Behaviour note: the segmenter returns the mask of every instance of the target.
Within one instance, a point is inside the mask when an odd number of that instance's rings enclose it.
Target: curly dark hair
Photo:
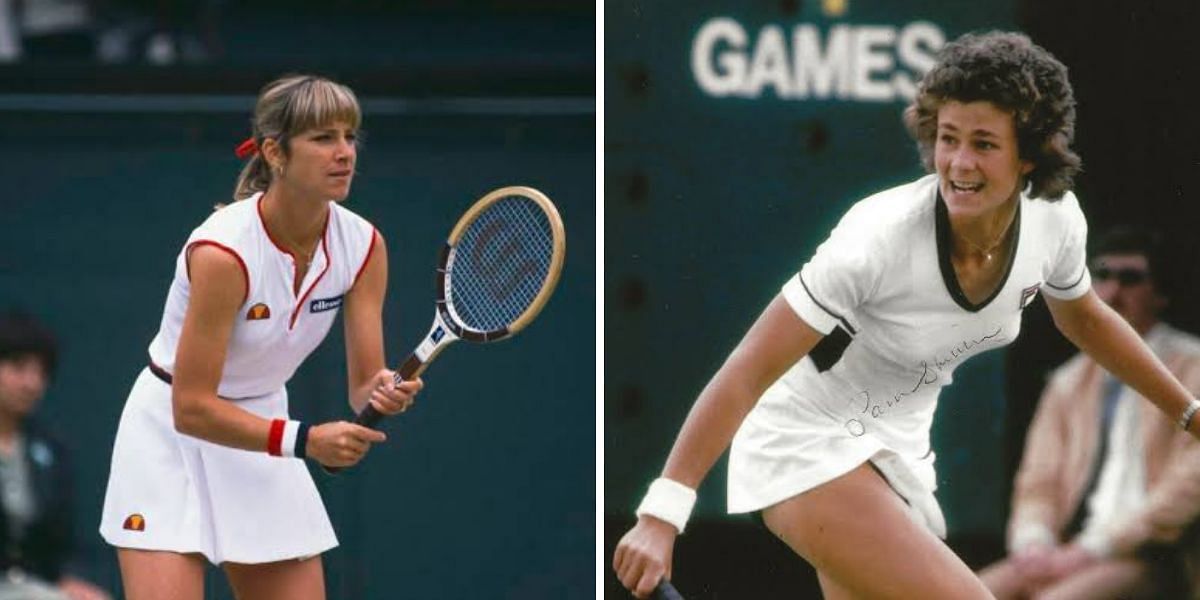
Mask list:
[[[1070,147],[1074,137],[1075,101],[1065,66],[1045,50],[1020,33],[992,31],[980,34],[966,34],[942,48],[938,54],[938,62],[921,80],[914,101],[904,110],[904,123],[917,142],[923,166],[933,173],[938,109],[949,100],[961,102],[988,101],[1014,115],[1020,157],[1033,163],[1034,167],[1027,177],[1031,187],[1031,197],[1055,201],[1072,188],[1073,178],[1081,169],[1081,159]]]

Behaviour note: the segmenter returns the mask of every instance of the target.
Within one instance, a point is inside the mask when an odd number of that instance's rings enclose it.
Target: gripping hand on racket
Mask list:
[[[640,599],[650,598],[660,580],[670,578],[674,542],[678,532],[673,525],[649,515],[642,515],[633,529],[624,535],[618,544],[614,557],[613,568],[624,587]]]
[[[365,402],[359,405],[365,407],[368,403],[378,413],[389,416],[404,412],[413,404],[416,395],[423,387],[423,382],[419,377],[409,380],[397,382],[396,372],[389,369],[381,369],[364,385],[359,394],[359,398],[365,398]]]
[[[306,455],[326,467],[345,467],[354,465],[362,459],[372,444],[386,441],[386,436],[383,432],[345,421],[337,421],[314,426],[309,430],[306,447]]]
[[[385,433],[362,425],[341,421],[314,426],[308,434],[307,455],[327,467],[345,467],[354,465],[362,459],[372,444],[386,441]],[[362,387],[359,397],[365,397],[364,406],[368,404],[381,414],[391,415],[403,412],[411,406],[417,394],[423,386],[423,382],[418,378],[412,381],[395,382],[395,372],[387,369],[381,369]]]

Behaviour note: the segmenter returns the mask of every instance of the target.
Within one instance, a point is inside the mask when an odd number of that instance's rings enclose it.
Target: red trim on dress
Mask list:
[[[268,238],[277,249],[291,257],[294,266],[293,273],[292,282],[293,295],[298,294],[302,280],[298,281],[299,260],[295,254],[282,246],[271,234],[268,227],[266,225],[262,207],[265,196],[265,191],[259,197],[256,207],[262,228]],[[330,218],[333,208],[327,204],[327,208],[326,217],[321,237],[323,245],[327,236]],[[326,255],[328,259],[328,254],[326,249]],[[295,320],[293,316],[293,325]]]
[[[332,261],[329,255],[327,244],[327,237],[323,236],[321,242],[322,250],[325,256],[326,264],[321,272],[300,298],[295,306],[289,326],[289,330],[293,328],[297,319],[303,308],[304,302],[328,271],[331,265]]]
[[[185,257],[185,265],[188,278],[190,283],[190,253],[196,246],[203,245],[210,245],[216,247],[229,253],[236,259],[241,268],[245,284],[245,294],[241,304],[244,304],[248,299],[250,290],[248,270],[243,260],[237,252],[229,247],[215,241],[203,239],[191,242],[186,248]]]
[[[275,419],[271,421],[268,439],[267,450],[268,454],[275,456],[282,456],[282,451],[281,447],[286,421],[279,419]]]
[[[292,257],[294,263],[298,262],[297,257],[290,251],[282,246],[271,234],[268,227],[266,225],[262,207],[265,196],[265,191],[260,196],[256,205],[257,212],[260,219],[260,223],[268,238],[276,248]]]
[[[364,271],[373,253],[377,239],[380,237],[377,229],[373,228],[372,238],[369,247],[368,252],[361,265],[357,271],[351,283],[350,290],[354,287]]]

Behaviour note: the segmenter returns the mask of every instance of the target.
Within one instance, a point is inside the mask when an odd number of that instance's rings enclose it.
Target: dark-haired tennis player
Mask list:
[[[619,541],[612,565],[624,586],[643,598],[670,569],[675,538],[685,527],[699,483],[731,442],[728,500],[730,512],[760,511],[767,527],[816,568],[826,598],[990,598],[987,588],[942,541],[946,525],[933,493],[937,483],[929,435],[939,389],[951,381],[953,370],[972,355],[1010,343],[1018,334],[1022,311],[1038,292],[1043,294],[1059,329],[1075,344],[1191,432],[1198,403],[1162,366],[1131,327],[1092,293],[1085,261],[1086,222],[1070,186],[1081,161],[1069,148],[1074,135],[1075,103],[1064,65],[1020,33],[966,35],[942,48],[936,65],[924,76],[904,117],[931,175],[864,199],[852,207],[817,251],[770,304],[697,399],[673,447],[661,477],[653,482],[638,511],[638,524]]]
[[[344,308],[350,404],[359,411],[369,403],[384,415],[405,411],[422,385],[419,380],[396,385],[385,364],[381,327],[387,273],[386,248],[374,226],[337,204],[348,195],[355,168],[357,133],[362,116],[351,89],[320,77],[291,76],[267,84],[257,100],[252,137],[238,149],[248,160],[236,187],[234,203],[220,209],[193,231],[178,258],[159,331],[149,348],[149,364],[136,381],[125,406],[116,439],[101,526],[103,537],[117,548],[126,596],[132,600],[202,599],[205,559],[222,566],[239,600],[324,599],[324,585],[320,554],[337,543],[320,497],[302,459],[311,458],[326,466],[351,466],[385,435],[345,421],[310,426],[288,418],[287,380],[327,334],[340,308]]]

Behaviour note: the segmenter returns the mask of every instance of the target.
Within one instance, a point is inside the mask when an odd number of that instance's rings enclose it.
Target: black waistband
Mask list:
[[[173,376],[168,372],[154,363],[153,361],[148,361],[148,368],[153,375],[161,381],[169,385],[173,385]],[[263,395],[241,397],[237,398],[229,398],[222,396],[218,396],[223,399],[228,400],[247,400],[261,397],[267,394],[261,394]]]

